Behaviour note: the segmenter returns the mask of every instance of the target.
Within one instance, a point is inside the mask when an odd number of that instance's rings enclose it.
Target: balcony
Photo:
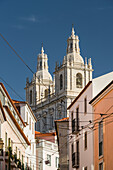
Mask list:
[[[13,168],[17,168],[17,156],[15,152],[14,155],[11,155],[11,167]]]
[[[77,134],[79,131],[79,119],[73,119],[72,122],[72,134]]]
[[[24,164],[22,162],[21,170],[24,170]]]
[[[28,165],[28,163],[27,165],[26,163],[25,170],[32,170]]]
[[[21,163],[20,159],[17,160],[18,164],[17,162],[17,168],[21,169]]]
[[[11,162],[11,168],[17,168],[17,165],[14,160],[12,161]]]
[[[3,152],[3,146],[4,144],[2,138],[0,138],[0,161],[3,161],[4,159],[4,158],[3,155],[4,157]]]
[[[75,168],[79,168],[79,152],[74,152],[72,155],[72,167]]]

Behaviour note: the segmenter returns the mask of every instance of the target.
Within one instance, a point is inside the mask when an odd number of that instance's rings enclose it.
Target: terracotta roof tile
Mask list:
[[[67,118],[58,119],[60,120],[55,120],[55,122],[60,121],[68,121],[69,119],[69,117],[65,117]]]

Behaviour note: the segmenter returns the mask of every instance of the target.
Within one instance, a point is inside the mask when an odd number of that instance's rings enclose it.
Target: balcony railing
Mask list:
[[[72,132],[73,134],[77,134],[79,131],[79,119],[73,119],[72,122]]]
[[[74,152],[72,155],[72,167],[75,168],[79,168],[79,152]]]

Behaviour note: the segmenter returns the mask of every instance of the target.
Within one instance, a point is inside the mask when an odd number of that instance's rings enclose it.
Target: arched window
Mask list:
[[[47,89],[45,89],[45,98],[49,96],[48,95],[49,90]]]
[[[60,91],[63,87],[63,77],[61,73],[60,78]]]
[[[71,50],[73,48],[73,44],[71,42],[70,46]]]
[[[42,61],[40,61],[40,69],[42,69]]]
[[[30,104],[32,104],[32,90],[30,90]]]
[[[77,73],[76,76],[76,87],[78,88],[82,88],[82,74],[81,73]]]
[[[46,67],[46,65],[44,61],[44,70]]]

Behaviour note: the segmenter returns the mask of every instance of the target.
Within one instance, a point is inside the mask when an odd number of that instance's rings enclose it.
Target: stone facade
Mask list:
[[[54,75],[54,80],[52,80],[52,76],[50,74],[48,70],[47,56],[44,52],[43,48],[42,46],[41,54],[38,55],[37,66],[37,71],[33,76],[31,83],[27,77],[26,84],[26,99],[30,105],[34,113],[38,120],[37,122],[36,129],[41,132],[48,132],[52,130],[54,130],[54,120],[60,119],[68,116],[67,109],[67,108],[73,100],[80,92],[84,87],[92,78],[92,71],[91,57],[89,60],[87,65],[87,59],[85,62],[80,54],[79,41],[79,39],[77,35],[75,35],[74,28],[72,28],[72,32],[70,37],[68,38],[67,43],[67,51],[66,55],[63,60],[62,65],[58,66],[60,65],[57,63],[55,68]]]

